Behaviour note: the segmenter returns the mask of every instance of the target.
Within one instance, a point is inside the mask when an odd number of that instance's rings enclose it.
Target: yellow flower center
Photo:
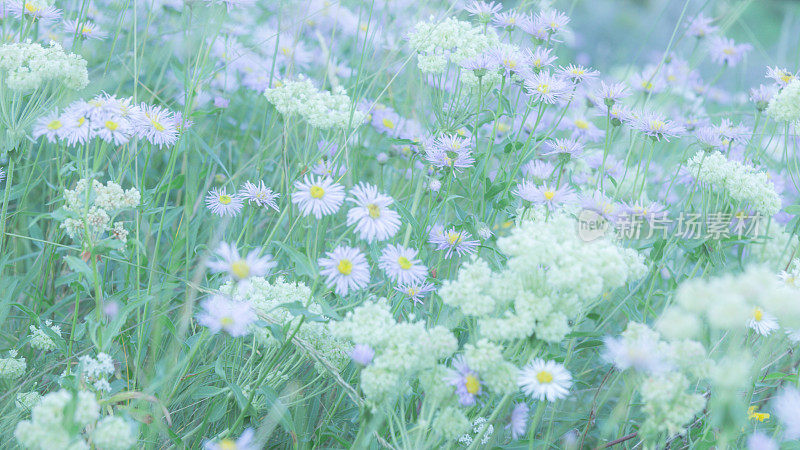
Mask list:
[[[509,129],[510,131],[510,126],[508,124],[504,123],[498,123],[497,130],[502,133],[507,132]]]
[[[395,125],[393,121],[387,118],[382,119],[382,123],[386,128],[390,129],[394,129],[395,127]]]
[[[287,47],[282,47],[281,46],[280,51],[284,56],[289,56],[291,53],[291,48]]]
[[[581,119],[577,119],[574,123],[577,128],[585,130],[589,128],[589,123],[585,120]]]
[[[78,120],[78,126],[82,126],[85,122],[87,120],[83,117],[80,117]]]
[[[222,439],[224,440],[219,441],[217,445],[217,449],[218,448],[221,450],[237,450],[238,448],[236,442],[230,439]]]
[[[780,77],[780,78],[784,83],[788,83],[792,80],[793,76],[791,74],[785,73],[785,74]]]
[[[234,324],[234,322],[233,318],[229,317],[222,317],[220,320],[220,324],[224,327],[228,327]]]
[[[248,277],[250,273],[250,267],[244,259],[240,259],[231,263],[231,271],[238,279],[243,279]]]
[[[653,89],[653,85],[651,82],[647,81],[643,81],[641,84],[642,88],[649,91],[649,90]]]
[[[759,322],[763,319],[764,311],[759,308],[755,308],[753,312],[753,317],[755,321]]]
[[[52,130],[56,130],[61,128],[62,126],[62,124],[60,120],[52,120],[47,126],[48,129]]]
[[[480,382],[475,376],[471,375],[467,375],[465,382],[465,387],[468,393],[474,395],[478,393],[480,388]]]
[[[348,275],[352,272],[353,266],[352,262],[350,260],[346,259],[341,259],[337,266],[337,269],[340,273],[344,275]]]
[[[537,88],[537,89],[540,93],[545,94],[549,92],[550,90],[550,86],[547,84],[540,84]]]
[[[509,59],[505,59],[503,62],[503,64],[507,67],[511,69],[515,69],[517,65],[518,64],[514,61]]]
[[[87,26],[83,26],[80,32],[82,34],[88,34],[92,32],[92,28]]]
[[[110,130],[113,131],[115,131],[119,126],[119,124],[113,121],[109,120],[105,122],[105,127]]]
[[[310,191],[310,196],[315,199],[319,199],[323,197],[325,193],[324,189],[318,186],[311,186]]]
[[[553,199],[555,195],[555,192],[551,190],[546,190],[543,194],[545,198],[545,199],[549,201]]]
[[[401,256],[398,259],[398,263],[402,269],[407,270],[411,268],[412,266],[411,262],[405,257]]]
[[[228,195],[224,194],[223,194],[219,196],[219,202],[224,205],[227,205],[231,203],[232,201],[232,197]]]
[[[666,125],[663,121],[657,120],[653,120],[650,125],[651,125],[651,129],[655,131],[659,131],[663,130]]]
[[[544,371],[539,372],[536,376],[537,381],[542,384],[548,384],[552,382],[553,380],[553,376],[550,372],[546,371],[542,370]]]
[[[458,233],[448,232],[446,237],[450,245],[454,245],[458,243],[461,239],[461,237],[460,233]]]
[[[725,55],[730,55],[734,54],[735,50],[733,49],[734,48],[728,47],[724,49],[723,48],[723,53],[727,54]]]
[[[154,128],[158,131],[164,131],[165,129],[165,127],[160,123],[148,115],[149,116],[147,116],[151,123]]]
[[[25,7],[24,5],[25,10],[29,13],[34,13],[40,11],[40,8],[39,8],[35,5],[32,3],[25,3]]]
[[[374,204],[368,204],[367,207],[369,215],[371,218],[376,219],[380,217],[381,215],[380,208],[378,205]]]

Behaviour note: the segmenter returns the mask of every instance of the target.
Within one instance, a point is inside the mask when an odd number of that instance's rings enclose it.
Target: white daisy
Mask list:
[[[535,399],[553,402],[558,399],[566,397],[569,389],[572,383],[570,374],[563,365],[553,361],[546,361],[540,358],[536,358],[526,366],[520,370],[518,378],[518,383],[523,392],[527,395]]]
[[[120,116],[110,116],[102,119],[97,123],[93,124],[94,128],[94,133],[104,141],[118,145],[121,145],[125,143],[130,139],[131,133],[131,127],[128,120]]]
[[[303,216],[313,215],[320,220],[322,216],[334,214],[338,211],[345,198],[344,187],[329,178],[321,178],[306,176],[303,182],[297,181],[294,186],[298,190],[292,194],[292,202],[297,204]]]
[[[641,337],[634,339],[627,338],[623,336],[618,338],[606,338],[603,358],[607,361],[613,364],[620,370],[625,370],[629,368],[639,371],[654,373],[661,372],[668,368],[663,356],[658,347],[658,342],[653,340],[646,336]]]
[[[377,188],[373,185],[362,183],[353,188],[350,193],[354,197],[347,199],[357,205],[348,211],[347,220],[348,225],[356,224],[355,230],[361,238],[368,242],[385,240],[395,235],[399,229],[400,225],[399,213],[387,208],[393,203],[393,198],[379,193]]]
[[[213,213],[220,216],[224,216],[228,215],[232,217],[236,216],[239,213],[243,206],[243,202],[241,198],[234,194],[232,195],[227,194],[224,188],[214,188],[206,195],[206,204],[209,210]]]
[[[245,335],[249,333],[249,327],[257,318],[256,314],[252,307],[249,303],[235,300],[219,295],[216,295],[202,303],[203,310],[197,317],[198,323],[209,328],[213,334],[223,330],[232,336],[236,337]]]
[[[273,261],[271,255],[267,254],[262,257],[259,256],[260,248],[255,249],[249,252],[245,258],[241,257],[236,247],[228,243],[222,242],[216,251],[219,259],[207,263],[208,267],[214,272],[227,272],[230,277],[236,281],[240,281],[245,280],[251,277],[262,277],[267,275],[271,269],[275,267],[277,263]]]
[[[244,200],[248,200],[251,204],[255,204],[262,207],[270,207],[277,211],[279,210],[276,201],[279,194],[273,192],[270,188],[266,187],[263,181],[259,181],[259,184],[255,184],[249,181],[248,181],[242,186],[240,195]]]
[[[65,20],[64,25],[65,31],[72,34],[73,33],[80,37],[87,39],[95,39],[102,40],[107,36],[94,22],[90,21],[79,22],[78,20],[72,19],[70,20]]]
[[[391,280],[402,285],[412,285],[417,283],[423,281],[427,273],[427,267],[423,265],[419,259],[415,259],[418,253],[414,248],[407,248],[399,245],[389,244],[382,252],[379,262],[379,266],[387,275]]]
[[[49,114],[40,117],[36,122],[33,128],[33,138],[36,139],[44,135],[50,143],[55,143],[57,138],[62,138],[65,130],[64,124],[62,122],[57,110]]]
[[[135,128],[136,133],[141,137],[146,139],[152,144],[160,147],[173,145],[178,140],[178,132],[179,122],[175,114],[167,109],[158,106],[142,103],[139,107],[134,116]]]
[[[338,295],[343,296],[347,294],[350,290],[358,290],[363,288],[369,283],[370,273],[369,266],[365,256],[359,249],[346,246],[339,246],[330,252],[326,252],[327,257],[319,259],[318,263],[321,267],[320,274],[326,276],[326,283],[329,287],[333,287]]]
[[[775,317],[767,313],[759,307],[755,307],[752,312],[752,315],[747,324],[749,328],[753,329],[757,333],[763,336],[767,336],[773,331],[779,328],[778,322]]]

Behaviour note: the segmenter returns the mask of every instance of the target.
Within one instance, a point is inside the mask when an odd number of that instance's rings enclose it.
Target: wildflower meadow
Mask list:
[[[50,450],[204,449],[227,450],[339,448],[402,449],[489,449],[677,448],[767,450],[800,448],[800,1],[784,0],[0,0],[0,448]]]

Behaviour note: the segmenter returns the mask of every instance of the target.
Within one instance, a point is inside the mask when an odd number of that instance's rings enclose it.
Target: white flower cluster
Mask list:
[[[285,117],[296,114],[302,117],[313,127],[321,129],[339,128],[343,129],[351,125],[355,127],[363,123],[366,118],[366,114],[356,109],[351,112],[353,105],[344,88],[340,86],[334,88],[333,92],[323,91],[316,88],[310,79],[301,76],[297,81],[286,80],[278,87],[266,89],[264,94],[268,101]]]
[[[457,348],[457,340],[447,328],[440,326],[427,329],[423,321],[398,323],[394,318],[386,299],[382,298],[375,302],[368,302],[347,313],[346,317],[341,321],[329,323],[333,336],[348,339],[355,344],[367,345],[375,351],[373,362],[362,370],[361,377],[361,388],[368,400],[377,404],[395,394],[405,392],[408,381],[415,378],[423,371],[436,368],[438,361],[453,354]]]
[[[31,449],[89,449],[89,445],[80,434],[80,430],[95,422],[99,418],[100,407],[93,393],[83,391],[78,393],[74,403],[74,410],[67,406],[73,404],[74,394],[63,389],[45,395],[32,410],[31,420],[22,421],[17,424],[14,435],[24,447]],[[65,417],[68,412],[72,412],[72,417]],[[73,430],[79,430],[76,434]]]
[[[699,413],[705,404],[705,398],[701,395],[688,392],[690,383],[687,377],[679,372],[663,373],[644,380],[640,387],[640,393],[644,404],[642,408],[647,417],[640,429],[643,436],[652,436],[653,434],[664,433],[670,436],[683,432],[686,425],[695,414]]]
[[[570,331],[569,320],[575,318],[583,309],[586,302],[595,301],[616,288],[643,275],[646,270],[642,256],[633,250],[624,248],[609,238],[604,238],[586,242],[579,238],[575,220],[565,215],[555,214],[546,221],[524,221],[508,236],[498,240],[498,248],[509,257],[506,268],[494,273],[484,261],[478,259],[462,266],[456,280],[445,282],[439,292],[444,302],[461,310],[464,314],[478,317],[481,335],[492,340],[519,339],[533,335],[547,342],[558,342]]]
[[[111,388],[107,378],[114,373],[114,363],[112,358],[107,354],[102,352],[98,354],[96,359],[86,355],[80,357],[82,373],[87,382],[90,382],[97,390],[101,391],[110,392]]]
[[[271,323],[282,326],[289,325],[289,329],[292,333],[302,317],[293,313],[282,304],[298,302],[311,313],[322,316],[322,310],[319,304],[312,298],[311,291],[305,284],[287,282],[280,276],[272,283],[261,277],[252,277],[246,285],[238,285],[233,282],[228,282],[220,288],[223,293],[249,301],[260,317]],[[308,344],[335,368],[343,369],[349,360],[348,352],[349,346],[345,341],[334,338],[323,323],[306,320],[300,326],[295,337]],[[258,328],[253,332],[262,342],[268,345],[272,345],[276,342],[269,330],[265,328]],[[317,363],[315,368],[322,373],[324,369]]]
[[[4,74],[5,83],[8,88],[19,91],[28,91],[37,89],[49,82],[59,82],[69,89],[78,90],[84,88],[88,83],[87,62],[78,55],[64,52],[60,44],[53,42],[46,48],[36,43],[27,42],[25,43],[12,43],[0,45],[0,73]]]
[[[122,222],[112,222],[113,217],[124,209],[133,208],[139,205],[140,199],[140,192],[134,188],[125,190],[117,183],[110,181],[104,185],[96,180],[91,180],[91,190],[87,193],[89,185],[89,179],[80,179],[74,190],[65,190],[65,211],[72,216],[65,219],[61,225],[72,239],[82,240],[87,232],[92,242],[100,238],[103,233],[108,232],[115,238],[123,242],[127,241],[128,232],[124,227]]]
[[[18,379],[24,375],[27,367],[26,361],[24,357],[17,358],[17,350],[9,350],[9,358],[0,358],[0,378],[9,380]]]
[[[781,322],[784,326],[794,329],[800,328],[800,305],[797,301],[797,290],[783,282],[769,269],[758,266],[750,266],[741,274],[727,274],[709,280],[695,279],[684,282],[679,287],[676,294],[676,305],[672,306],[664,313],[666,317],[680,317],[681,321],[669,320],[662,320],[658,326],[662,334],[671,339],[695,338],[701,335],[703,323],[707,323],[712,330],[732,333],[744,331],[747,323],[756,316],[760,320],[766,315],[780,315]]]
[[[772,221],[768,225],[764,233],[763,239],[752,243],[747,247],[748,258],[751,263],[758,263],[766,265],[770,268],[776,270],[786,267],[790,252],[800,244],[800,240],[797,235],[787,232],[784,226],[779,223]]]
[[[748,205],[764,216],[771,217],[781,209],[781,199],[767,173],[758,170],[754,167],[733,160],[729,160],[720,152],[707,153],[700,151],[687,162],[687,168],[701,183],[712,189],[725,193],[735,202],[739,203],[738,208]]]
[[[38,404],[42,397],[38,392],[34,391],[29,391],[27,392],[21,392],[16,395],[15,400],[15,406],[20,410],[26,413],[31,412],[34,407]]]
[[[55,349],[56,345],[52,339],[42,328],[31,325],[29,328],[31,332],[30,343],[33,348],[45,351],[50,351]],[[51,324],[53,321],[47,320],[44,325],[50,328],[56,335],[61,336],[61,330],[60,326]]]
[[[131,423],[120,417],[111,415],[100,418],[100,407],[94,394],[86,391],[77,392],[77,396],[65,389],[44,395],[32,408],[31,420],[18,422],[14,435],[24,447],[35,450],[65,449],[70,450],[86,450],[93,448],[100,450],[127,450],[136,444],[137,434]],[[38,397],[38,394],[25,401],[30,405],[30,401]],[[71,417],[66,416],[71,413]]]
[[[771,98],[765,112],[768,116],[778,121],[795,122],[800,120],[800,78],[795,77],[778,93]]]
[[[409,42],[411,46],[418,54],[418,67],[424,73],[443,73],[449,62],[459,63],[465,59],[473,57],[492,47],[499,45],[499,40],[494,33],[484,34],[481,29],[467,22],[450,17],[441,22],[421,22],[416,24],[409,36]]]

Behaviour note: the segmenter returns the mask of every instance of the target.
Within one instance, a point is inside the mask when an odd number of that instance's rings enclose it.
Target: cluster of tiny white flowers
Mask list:
[[[52,339],[42,328],[32,325],[29,327],[31,334],[30,343],[33,348],[45,351],[50,351],[56,349],[56,344]],[[44,325],[51,329],[56,335],[61,336],[61,330],[60,326],[51,324],[53,321],[47,320]]]
[[[78,181],[75,189],[64,191],[65,204],[64,208],[66,212],[72,216],[65,219],[61,225],[72,239],[82,240],[86,231],[92,240],[100,238],[103,233],[108,232],[115,238],[124,243],[127,239],[128,232],[121,221],[113,222],[111,218],[123,210],[138,207],[140,200],[140,192],[134,188],[124,189],[117,183],[110,181],[104,185],[96,180],[91,180],[91,190],[87,193],[90,179],[85,178]]]
[[[0,378],[10,380],[17,379],[23,376],[26,372],[27,364],[24,357],[17,358],[17,350],[10,350],[8,358],[0,358]]]
[[[800,121],[800,79],[794,78],[777,94],[772,97],[765,111],[766,114],[777,121],[794,122]]]
[[[262,277],[252,277],[247,285],[238,286],[232,282],[228,282],[220,288],[222,292],[245,300],[251,303],[259,316],[269,322],[282,326],[287,326],[292,333],[300,322],[301,315],[293,313],[283,305],[289,303],[297,303],[311,313],[318,315],[321,319],[325,319],[320,306],[312,297],[310,289],[305,284],[287,282],[280,276],[272,283]],[[346,365],[349,359],[348,353],[349,347],[346,341],[333,337],[323,322],[304,320],[294,336],[309,345],[334,367],[341,369]],[[257,338],[267,345],[274,345],[278,344],[268,329],[263,327],[257,327],[254,331]],[[316,367],[322,373],[323,369],[317,362]]]
[[[394,318],[386,299],[382,298],[375,302],[368,302],[347,313],[343,320],[330,322],[330,329],[334,336],[350,340],[355,344],[369,345],[375,352],[374,360],[361,372],[361,387],[368,400],[378,403],[396,393],[405,391],[408,382],[418,376],[419,372],[435,368],[438,361],[453,354],[457,347],[457,341],[451,332],[445,327],[437,326],[428,329],[422,321],[398,323]]]
[[[107,354],[102,352],[97,354],[97,359],[87,355],[82,356],[79,358],[81,365],[82,373],[86,381],[90,383],[99,391],[110,392],[111,388],[108,379],[114,372],[114,363],[112,358]]]
[[[469,23],[451,17],[439,22],[418,22],[408,37],[411,47],[417,52],[419,69],[424,73],[442,73],[447,66],[448,62],[458,63],[467,58],[473,57],[493,46],[499,44],[499,40],[493,30],[487,33],[483,33],[480,28]]]
[[[781,199],[767,173],[760,171],[753,167],[734,160],[728,160],[721,152],[714,152],[708,153],[700,151],[688,161],[687,166],[693,175],[704,185],[727,194],[733,201],[739,203],[739,206],[748,205],[764,216],[770,217],[778,212],[781,207]]]
[[[570,330],[568,321],[580,313],[586,302],[594,301],[627,282],[640,278],[646,271],[642,256],[633,250],[624,248],[607,237],[586,243],[578,237],[576,222],[566,215],[554,215],[547,221],[524,221],[508,236],[498,240],[499,249],[509,257],[505,269],[493,273],[485,262],[477,260],[463,266],[455,281],[446,281],[439,292],[444,302],[460,309],[464,314],[478,316],[481,335],[493,340],[518,339],[536,334],[537,338],[550,342],[559,342]]]
[[[23,446],[34,449],[77,448],[89,449],[88,445],[81,433],[83,429],[97,420],[99,416],[100,407],[93,393],[84,391],[78,392],[74,410],[67,407],[72,403],[75,396],[69,391],[63,389],[43,396],[37,405],[32,408],[31,420],[22,421],[18,423],[14,432],[15,436]],[[69,411],[74,415],[70,418],[64,417]],[[67,423],[73,423],[75,427],[65,428]]]
[[[64,52],[60,44],[53,42],[46,48],[36,43],[26,42],[24,43],[12,43],[0,45],[0,73],[4,73],[5,85],[12,90],[27,91],[38,89],[50,81],[60,83],[65,87],[74,90],[83,89],[88,83],[87,62],[78,55]]]
[[[286,80],[278,87],[267,89],[264,94],[269,102],[284,116],[298,115],[304,119],[313,127],[321,129],[329,129],[333,128],[344,129],[350,126],[356,127],[365,121],[366,114],[358,110],[353,110],[353,103],[342,86],[336,86],[332,92],[322,91],[316,88],[310,79],[301,76],[297,81]]]

